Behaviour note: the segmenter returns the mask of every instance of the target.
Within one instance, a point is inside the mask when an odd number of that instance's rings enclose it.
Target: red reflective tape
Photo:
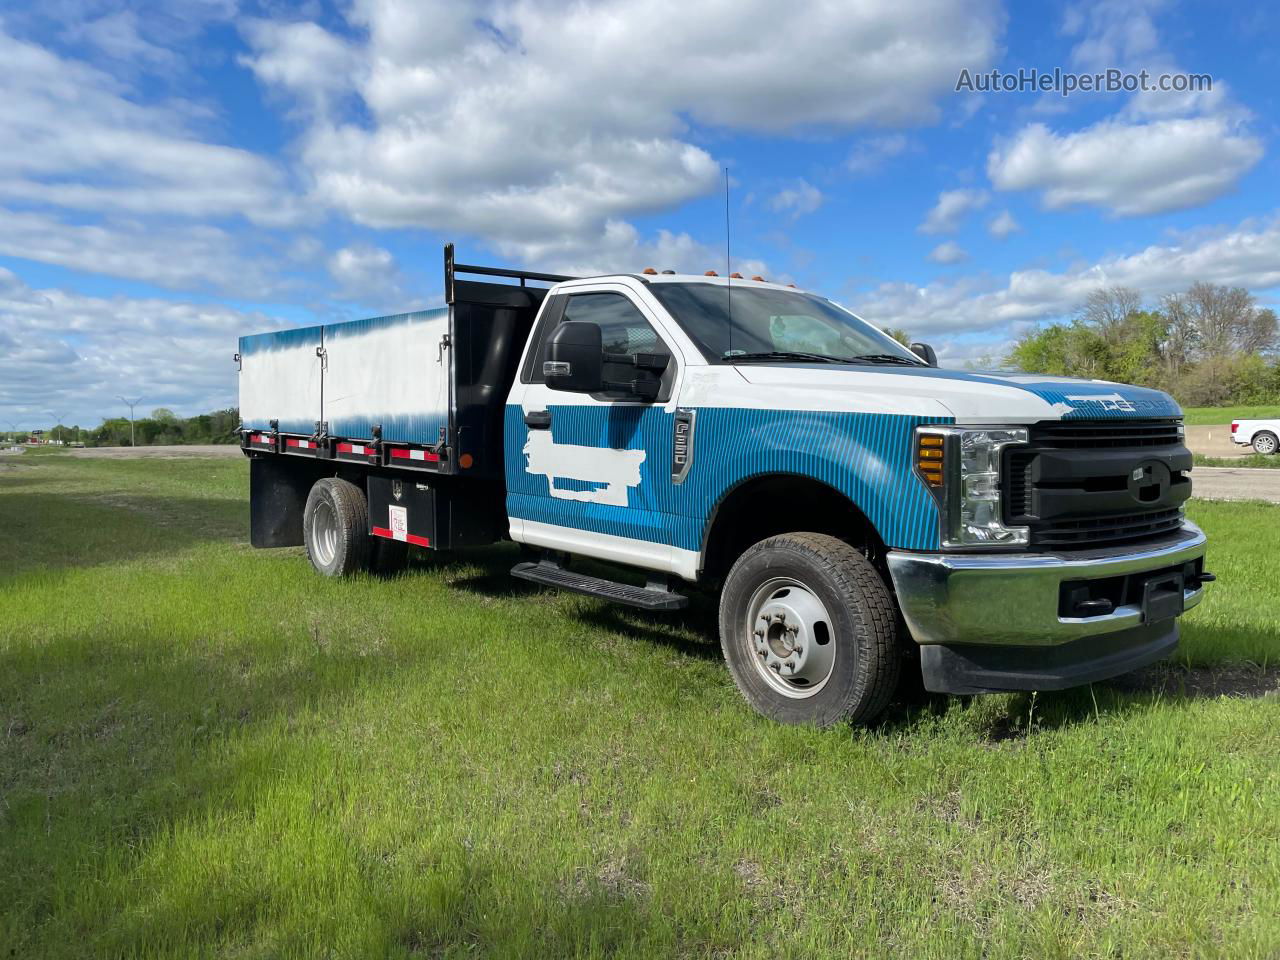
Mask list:
[[[429,538],[419,536],[411,534],[406,534],[406,541],[411,544],[426,547],[430,547],[430,542]],[[376,526],[372,528],[372,535],[389,539],[395,539],[393,532],[390,529]]]
[[[371,456],[375,453],[369,446],[361,444],[355,444],[343,442],[338,444],[336,448],[338,453],[347,453],[357,455]]]
[[[290,438],[286,442],[288,447],[294,447],[306,449],[311,449],[314,445],[310,441]]]
[[[399,448],[392,448],[390,454],[392,458],[403,459],[420,460],[428,462],[439,462],[440,458],[438,454],[429,451],[413,449]]]

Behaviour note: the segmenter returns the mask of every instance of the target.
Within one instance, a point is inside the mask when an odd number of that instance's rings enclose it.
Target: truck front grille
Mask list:
[[[1176,530],[1182,523],[1182,510],[1175,509],[1115,516],[1067,520],[1035,527],[1032,541],[1043,546],[1083,547],[1136,539],[1163,534]]]
[[[1177,420],[1096,420],[1040,423],[1029,429],[1029,445],[1009,448],[1001,473],[1006,524],[1029,527],[1031,547],[1077,548],[1154,538],[1178,529],[1182,521],[1182,504],[1190,494],[1191,455],[1180,438]]]
[[[1106,420],[1049,422],[1036,425],[1032,431],[1032,439],[1063,449],[1083,448],[1088,449],[1126,447],[1143,447],[1176,446],[1181,444],[1178,420]]]

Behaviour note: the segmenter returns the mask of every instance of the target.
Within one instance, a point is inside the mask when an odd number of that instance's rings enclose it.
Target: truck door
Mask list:
[[[678,358],[645,309],[622,285],[606,285],[555,296],[545,307],[509,399],[505,427],[505,457],[509,515],[513,539],[540,546],[662,570],[675,570],[673,511],[676,489],[672,480],[672,455]],[[588,320],[600,325],[606,353],[658,353],[672,357],[662,378],[662,391],[652,404],[608,394],[582,394],[550,390],[541,371],[547,336],[558,323],[568,320]],[[635,368],[611,370],[606,365],[605,380],[632,379]]]

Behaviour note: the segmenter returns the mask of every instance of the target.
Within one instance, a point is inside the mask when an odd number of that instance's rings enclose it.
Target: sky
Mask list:
[[[1280,152],[1277,147],[1280,10],[1274,4],[1109,0],[1058,5],[970,0],[577,0],[353,0],[288,4],[276,0],[0,1],[0,430],[98,422],[127,412],[120,396],[187,415],[236,404],[236,337],[246,333],[440,305],[442,244],[454,240],[461,260],[576,274],[645,269],[725,270],[725,170],[733,268],[810,289],[935,346],[945,367],[1003,358],[1012,342],[1040,324],[1070,317],[1096,287],[1131,285],[1151,303],[1198,280],[1248,287],[1267,306],[1280,300]],[[1209,75],[1209,91],[982,91],[975,76],[1031,70]]]

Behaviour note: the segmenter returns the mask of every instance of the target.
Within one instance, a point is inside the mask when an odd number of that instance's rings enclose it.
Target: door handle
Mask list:
[[[524,414],[524,421],[529,429],[549,429],[551,425],[551,413],[547,410],[541,410],[539,411],[530,411]]]

